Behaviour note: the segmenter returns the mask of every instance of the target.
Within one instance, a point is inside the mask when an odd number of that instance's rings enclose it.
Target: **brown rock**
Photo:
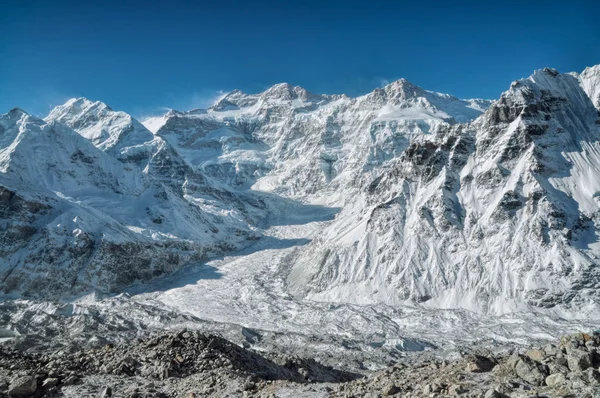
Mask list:
[[[526,352],[526,356],[527,356],[533,360],[541,363],[546,356],[546,354],[544,350],[530,350]]]

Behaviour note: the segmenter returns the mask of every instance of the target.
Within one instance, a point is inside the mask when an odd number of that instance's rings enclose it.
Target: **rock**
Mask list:
[[[546,356],[546,354],[544,350],[530,350],[526,352],[526,356],[527,356],[533,360],[541,363]]]
[[[59,384],[59,379],[55,378],[48,378],[43,381],[42,386],[44,389],[48,389],[54,387]]]
[[[494,389],[490,389],[484,394],[484,398],[500,398],[501,396],[501,394],[497,391]]]
[[[186,394],[186,398],[196,398],[196,394],[193,392],[189,392]]]
[[[559,373],[564,375],[565,376],[569,373],[569,369],[565,366],[554,362],[550,362],[548,365],[549,372],[550,374],[554,374]]]
[[[256,387],[255,383],[249,381],[243,384],[243,390],[246,391],[254,390]]]
[[[556,373],[546,377],[545,381],[548,386],[554,388],[556,388],[565,384],[566,380],[566,376],[560,373]]]
[[[600,385],[600,375],[599,371],[593,368],[588,368],[586,372],[588,383],[595,386]]]
[[[533,385],[539,386],[543,384],[545,380],[546,374],[544,367],[532,360],[528,357],[523,357],[516,363],[515,368],[516,373],[520,378],[529,383]]]
[[[100,398],[105,398],[112,397],[112,391],[111,387],[105,387],[102,391],[99,397]]]
[[[423,388],[423,392],[426,396],[427,395],[434,393],[438,393],[441,389],[441,388],[438,384],[432,383],[434,384],[428,384]]]
[[[465,392],[465,389],[460,385],[451,385],[448,389],[448,393],[451,395],[459,395]]]
[[[509,369],[515,370],[516,365],[521,359],[521,357],[517,355],[512,355],[506,359],[505,366]]]
[[[592,366],[592,354],[589,352],[581,349],[575,348],[569,348],[567,351],[567,356],[568,366],[571,371],[575,372],[580,371],[584,371]]]
[[[37,388],[37,382],[34,376],[23,376],[12,380],[10,383],[8,392],[10,397],[27,397],[33,395]]]
[[[474,355],[470,359],[465,369],[468,372],[478,373],[485,372],[489,372],[495,367],[496,363],[488,358],[483,356]]]
[[[308,370],[304,368],[299,368],[298,371],[298,373],[302,375],[305,379],[308,379],[309,375],[310,374]]]
[[[401,390],[400,388],[393,383],[389,383],[381,391],[383,396],[392,396],[400,392]]]
[[[544,348],[544,352],[549,356],[556,356],[560,351],[556,345],[554,344],[548,343]]]
[[[70,375],[72,376],[68,376],[63,382],[63,384],[69,386],[67,385],[72,385],[77,383],[79,379],[76,375]]]

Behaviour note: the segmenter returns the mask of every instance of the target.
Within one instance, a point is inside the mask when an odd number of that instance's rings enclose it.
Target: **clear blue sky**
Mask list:
[[[551,66],[563,72],[580,71],[586,66],[600,63],[600,1],[511,1],[376,1],[266,1],[234,0],[145,2],[63,1],[3,1],[0,16],[0,114],[16,106],[38,115],[45,115],[50,107],[77,95],[104,101],[114,108],[127,111],[139,117],[159,112],[163,108],[187,109],[205,105],[220,92],[237,88],[249,92],[258,92],[273,84],[284,81],[304,87],[313,92],[363,94],[386,82],[403,77],[427,89],[448,93],[464,98],[473,97],[496,98],[515,79],[528,76],[534,69]]]

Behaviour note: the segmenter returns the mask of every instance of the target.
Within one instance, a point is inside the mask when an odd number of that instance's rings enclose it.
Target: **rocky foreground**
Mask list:
[[[192,398],[213,396],[251,397],[451,397],[600,397],[600,335],[579,333],[562,337],[556,344],[507,355],[476,352],[464,353],[451,360],[410,356],[386,369],[365,375],[334,369],[312,360],[269,353],[260,353],[240,347],[219,336],[201,332],[183,330],[121,345],[108,345],[99,349],[66,349],[52,352],[20,349],[15,340],[0,346],[0,397],[179,397]]]

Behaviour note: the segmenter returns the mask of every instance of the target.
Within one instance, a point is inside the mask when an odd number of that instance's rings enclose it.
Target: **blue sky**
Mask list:
[[[236,1],[147,1],[143,2],[77,1],[8,1],[3,2],[0,17],[0,114],[16,106],[38,115],[45,115],[51,107],[78,95],[104,101],[114,108],[127,111],[139,117],[160,113],[164,108],[186,109],[205,106],[221,92],[237,88],[249,92],[257,92],[282,81],[302,86],[313,92],[363,94],[385,83],[403,77],[424,88],[464,97],[496,98],[515,79],[528,76],[535,69],[551,66],[563,72],[580,71],[586,66],[600,63],[600,1],[403,1]]]

